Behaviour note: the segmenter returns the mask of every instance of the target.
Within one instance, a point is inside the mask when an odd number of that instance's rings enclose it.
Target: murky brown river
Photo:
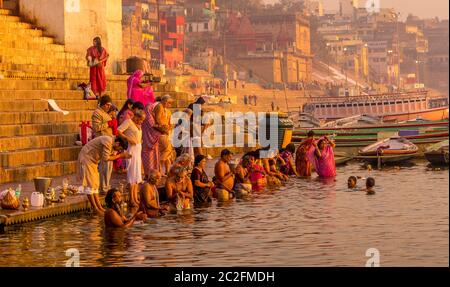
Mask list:
[[[0,235],[0,266],[66,266],[66,249],[78,248],[80,256],[80,266],[364,266],[368,258],[365,253],[368,248],[379,249],[381,266],[449,266],[449,171],[426,171],[426,161],[418,161],[415,165],[392,171],[373,171],[370,175],[376,178],[377,195],[369,196],[362,192],[346,192],[346,180],[349,175],[368,176],[359,163],[354,163],[338,168],[338,176],[335,182],[321,182],[316,179],[306,180],[293,180],[280,190],[253,195],[251,199],[218,206],[215,202],[212,208],[196,210],[193,215],[177,216],[171,215],[125,230],[105,231],[102,219],[88,214],[79,214],[61,217],[10,228]]]

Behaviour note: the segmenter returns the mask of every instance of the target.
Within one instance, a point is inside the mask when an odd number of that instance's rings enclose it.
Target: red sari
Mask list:
[[[296,160],[295,158],[296,169],[299,174],[299,176],[306,177],[312,176],[311,175],[311,168],[312,166],[310,161],[308,157],[308,153],[314,148],[312,144],[313,144],[313,140],[311,139],[305,139],[303,143],[298,148],[296,152]]]
[[[96,66],[90,67],[90,79],[91,89],[96,95],[105,91],[106,89],[106,79],[105,72],[106,60],[100,64]],[[100,53],[96,47],[92,45],[87,51],[87,57],[91,56],[93,60],[95,59],[99,60],[107,58],[109,55],[104,47]]]

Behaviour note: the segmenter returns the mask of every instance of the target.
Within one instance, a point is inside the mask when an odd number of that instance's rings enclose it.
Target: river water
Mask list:
[[[366,249],[375,248],[379,251],[380,266],[449,266],[449,171],[427,171],[426,161],[417,161],[414,165],[395,170],[371,171],[370,175],[376,179],[376,195],[367,195],[363,192],[347,192],[346,185],[347,177],[351,175],[369,176],[359,163],[351,163],[338,169],[336,181],[327,182],[316,180],[294,179],[279,190],[254,195],[249,199],[197,210],[193,214],[180,216],[171,215],[123,230],[106,231],[101,218],[85,214],[70,215],[8,228],[0,237],[0,266],[65,266],[67,259],[66,250],[74,248],[79,250],[80,266],[366,266]]]

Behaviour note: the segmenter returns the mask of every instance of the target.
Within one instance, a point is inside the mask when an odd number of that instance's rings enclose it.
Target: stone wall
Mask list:
[[[107,70],[110,73],[116,71],[116,63],[122,60],[122,0],[63,0],[20,0],[20,11],[21,15],[28,19],[34,20],[37,25],[43,27],[49,35],[53,36],[59,44],[64,44],[67,52],[72,52],[85,55],[86,51],[92,44],[92,39],[96,36],[101,36],[103,46],[107,49],[110,55]]]

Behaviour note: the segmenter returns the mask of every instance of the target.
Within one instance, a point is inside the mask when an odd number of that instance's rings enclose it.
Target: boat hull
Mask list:
[[[442,107],[438,108],[420,111],[408,113],[403,113],[387,115],[382,117],[383,121],[387,122],[394,121],[406,121],[416,119],[420,117],[421,118],[427,120],[433,121],[437,121],[441,120],[448,119],[449,115],[449,111],[448,107]]]
[[[380,157],[374,156],[358,156],[354,158],[359,159],[372,164],[376,165],[380,162],[378,161],[381,160],[381,164],[398,164],[406,162],[412,159],[417,156],[417,152],[413,154],[400,155],[396,155],[378,156]]]

